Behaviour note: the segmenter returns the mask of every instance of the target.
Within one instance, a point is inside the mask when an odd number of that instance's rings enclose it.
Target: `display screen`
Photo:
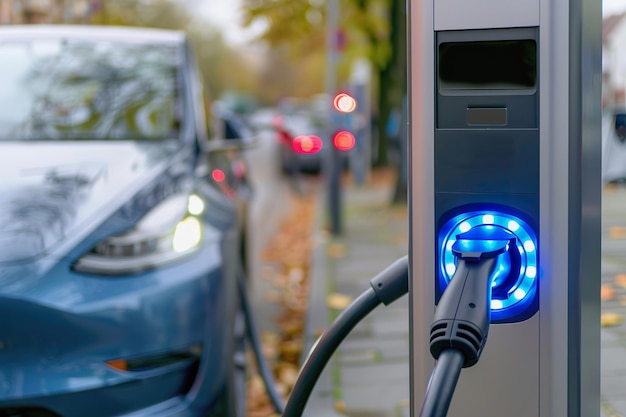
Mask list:
[[[438,73],[439,79],[439,88],[443,90],[478,89],[482,90],[489,89],[501,90],[518,89],[532,89],[536,87],[537,81],[537,43],[533,40],[508,40],[505,41],[446,42],[439,45]]]

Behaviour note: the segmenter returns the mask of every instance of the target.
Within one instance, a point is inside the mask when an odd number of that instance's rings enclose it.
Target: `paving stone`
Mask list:
[[[619,417],[623,417],[626,416],[626,398],[622,398],[624,399],[620,399],[612,401],[609,404],[613,412],[616,413]],[[613,414],[612,414],[607,417],[618,417]]]
[[[408,383],[406,390],[399,390],[396,386],[376,384],[369,385],[343,388],[341,393],[342,399],[346,405],[346,411],[351,413],[368,411],[376,415],[385,416],[395,416],[395,411],[398,403],[405,402],[409,397]]]
[[[367,386],[377,386],[382,387],[390,385],[394,385],[398,389],[403,390],[398,385],[406,386],[408,392],[409,378],[409,368],[406,363],[369,363],[357,366],[352,366],[348,365],[341,367],[340,377],[342,388],[346,387]]]
[[[409,352],[409,342],[408,337],[397,339],[370,339],[365,347],[362,339],[350,340],[346,339],[340,348],[341,358],[352,355],[373,355],[375,361],[385,362],[390,361],[406,361],[408,364]]]
[[[625,377],[624,373],[613,374],[609,374],[603,373],[601,380],[601,394],[603,398],[612,403],[619,400],[626,399],[626,386],[624,383]]]
[[[623,346],[620,341],[619,337],[614,332],[609,329],[602,329],[601,334],[601,344],[602,348],[611,347],[616,347]]]
[[[610,346],[602,349],[601,362],[601,370],[603,376],[620,374],[626,377],[626,349],[621,346]]]

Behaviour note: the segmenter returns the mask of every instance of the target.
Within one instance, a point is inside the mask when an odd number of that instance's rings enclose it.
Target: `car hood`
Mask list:
[[[165,169],[176,153],[176,144],[171,142],[151,143],[119,142],[86,142],[58,142],[0,143],[0,265],[11,265],[27,263],[44,254],[52,254],[63,246],[72,246],[90,233],[150,181]]]

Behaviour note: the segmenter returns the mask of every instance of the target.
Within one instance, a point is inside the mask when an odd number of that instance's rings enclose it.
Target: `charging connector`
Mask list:
[[[469,367],[477,363],[486,343],[490,322],[492,284],[498,256],[509,256],[509,250],[515,247],[516,236],[504,229],[492,226],[480,226],[458,236],[451,249],[457,258],[456,272],[438,304],[430,334],[430,349],[433,356],[438,361],[432,373],[419,417],[443,417],[447,415],[447,411],[462,367]]]

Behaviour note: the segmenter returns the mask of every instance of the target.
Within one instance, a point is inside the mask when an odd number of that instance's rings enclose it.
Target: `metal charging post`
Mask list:
[[[601,138],[600,121],[601,63],[601,1],[591,0],[421,0],[409,2],[410,65],[409,77],[410,165],[409,191],[410,209],[410,304],[412,416],[416,416],[434,363],[429,351],[430,328],[439,300],[458,268],[452,249],[458,237],[477,227],[499,228],[514,234],[519,261],[497,264],[491,295],[491,331],[480,362],[462,373],[449,409],[449,416],[514,417],[587,417],[600,415],[600,296],[600,264]]]
[[[337,236],[341,234],[343,230],[342,219],[342,204],[341,181],[340,151],[330,142],[328,153],[328,200],[330,227],[332,235]],[[332,143],[332,137],[341,125],[342,115],[333,108],[332,110],[331,125],[333,127],[330,137]]]
[[[342,231],[342,210],[341,175],[343,170],[344,160],[342,154],[349,151],[354,148],[356,141],[355,135],[346,128],[351,125],[350,121],[352,113],[357,109],[357,101],[349,94],[345,92],[339,92],[333,98],[332,109],[331,126],[334,128],[331,140],[328,171],[329,183],[328,182],[329,208],[332,235],[340,235]]]
[[[327,191],[327,202],[329,221],[329,227],[332,235],[340,235],[342,230],[340,201],[341,195],[339,188],[340,184],[339,171],[337,163],[337,151],[332,145],[332,136],[335,129],[337,115],[335,110],[330,105],[330,126],[327,127],[326,136],[328,139],[327,148],[324,154],[323,169]],[[336,67],[338,59],[339,50],[338,43],[338,24],[340,8],[338,0],[328,0],[326,9],[327,17],[326,40],[326,46],[328,57],[326,71],[326,92],[329,98],[336,92]]]

